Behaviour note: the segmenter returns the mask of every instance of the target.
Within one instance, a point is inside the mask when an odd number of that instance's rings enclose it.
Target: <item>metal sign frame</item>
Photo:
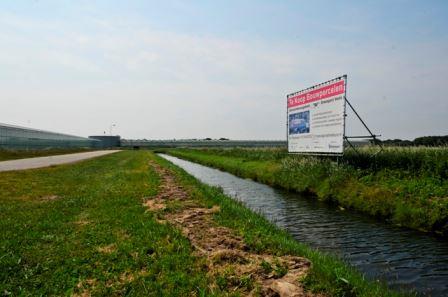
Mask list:
[[[370,135],[354,136],[346,136],[344,130],[344,139],[347,144],[358,154],[360,154],[358,150],[356,148],[350,141],[350,139],[371,139],[373,142],[373,144],[377,145],[381,148],[371,156],[374,156],[382,152],[384,149],[381,143],[378,139],[381,135],[373,134],[365,122],[358,113],[353,106],[348,100],[349,99],[345,98],[346,103],[347,103],[356,116],[365,128],[369,134]],[[344,118],[348,115],[346,114],[345,113]]]
[[[383,147],[378,140],[379,135],[372,133],[372,132],[364,121],[347,98],[347,75],[343,75],[333,79],[296,92],[287,95],[287,101],[290,97],[299,93],[315,89],[323,86],[329,84],[334,81],[344,79],[345,84],[344,95],[344,103],[343,126],[343,148],[342,153],[322,152],[289,152],[289,112],[288,103],[286,106],[286,134],[288,153],[291,154],[309,155],[324,156],[329,156],[342,157],[346,149],[346,143],[351,148],[357,153],[359,154],[359,152],[350,140],[351,139],[371,139],[374,144],[378,144],[381,149],[372,156],[374,156],[379,153],[383,151]],[[369,134],[370,135],[354,136],[346,136],[346,120],[347,115],[346,111],[347,105],[349,106]]]

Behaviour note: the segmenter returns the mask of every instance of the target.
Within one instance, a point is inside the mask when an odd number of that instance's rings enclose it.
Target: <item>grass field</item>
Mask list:
[[[338,164],[331,158],[290,155],[284,150],[276,149],[177,149],[167,151],[172,155],[225,170],[242,177],[249,178],[274,186],[300,192],[309,192],[315,194],[317,198],[378,217],[396,224],[425,231],[432,231],[448,236],[448,148],[387,148],[385,152],[372,158],[370,148],[364,148],[359,155],[349,151]]]
[[[66,154],[82,152],[92,151],[92,149],[80,148],[67,148],[65,149],[53,149],[31,150],[12,150],[0,149],[0,161],[28,158],[37,157]]]
[[[142,205],[142,198],[157,194],[158,177],[148,164],[149,153],[124,152],[72,165],[57,166],[53,168],[15,172],[1,173],[0,184],[1,239],[0,254],[0,282],[1,292],[11,292],[14,296],[67,295],[89,293],[102,296],[123,295],[185,296],[206,287],[205,273],[201,271],[199,261],[191,255],[191,248],[187,240],[175,229],[167,225],[158,224],[150,213],[146,213]]]
[[[64,295],[81,296],[91,294],[95,296],[141,295],[158,296],[238,296],[242,286],[250,287],[250,278],[239,279],[237,283],[238,290],[229,290],[228,281],[233,280],[227,272],[222,275],[210,275],[205,265],[205,259],[197,256],[190,242],[173,224],[160,222],[160,215],[169,216],[194,204],[208,207],[219,205],[220,211],[213,216],[213,224],[231,229],[242,237],[250,252],[278,256],[287,254],[304,256],[312,261],[312,268],[302,283],[310,290],[327,292],[329,296],[395,296],[399,294],[387,291],[381,284],[367,281],[355,270],[332,256],[321,253],[297,242],[285,232],[280,230],[259,215],[254,213],[225,195],[218,189],[204,185],[179,168],[149,152],[126,151],[74,164],[36,170],[0,173],[0,241],[0,290],[2,294],[15,296]],[[145,198],[151,200],[159,193],[162,180],[149,162],[154,162],[173,173],[177,184],[186,190],[189,197],[184,203],[176,202],[160,212],[147,210],[142,204]]]

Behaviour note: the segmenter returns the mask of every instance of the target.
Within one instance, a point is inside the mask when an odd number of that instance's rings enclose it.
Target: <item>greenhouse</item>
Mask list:
[[[82,137],[59,133],[35,129],[0,123],[0,148],[7,149],[34,149],[57,148],[83,147],[90,148],[99,146],[101,142],[97,140]]]

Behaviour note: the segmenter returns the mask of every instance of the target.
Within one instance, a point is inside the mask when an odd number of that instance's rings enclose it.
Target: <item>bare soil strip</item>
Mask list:
[[[311,264],[306,258],[292,256],[276,256],[268,254],[258,254],[251,252],[245,244],[243,239],[231,229],[216,225],[212,215],[220,211],[219,206],[215,206],[211,208],[204,208],[188,196],[188,192],[176,183],[174,176],[169,170],[152,161],[151,164],[161,178],[161,184],[158,196],[145,200],[144,205],[150,210],[158,213],[161,222],[168,222],[178,227],[189,240],[194,248],[197,255],[205,258],[208,275],[215,282],[209,286],[213,290],[220,289],[230,293],[237,292],[245,296],[318,296],[305,291],[299,280],[307,274]],[[182,206],[180,210],[166,211],[166,207],[173,203]]]

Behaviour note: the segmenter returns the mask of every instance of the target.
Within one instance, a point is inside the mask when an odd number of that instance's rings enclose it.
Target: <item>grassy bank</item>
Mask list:
[[[27,296],[46,295],[80,295],[108,296],[112,295],[151,296],[237,296],[236,292],[229,292],[224,285],[227,275],[211,279],[204,267],[204,259],[194,255],[190,242],[170,223],[162,223],[154,211],[148,212],[142,204],[144,198],[152,200],[161,187],[160,177],[148,161],[156,162],[174,174],[177,183],[187,190],[190,199],[188,203],[175,203],[162,211],[165,215],[191,206],[191,202],[209,207],[219,205],[221,210],[213,216],[214,223],[230,228],[242,236],[249,250],[257,253],[279,255],[291,254],[306,257],[312,261],[312,267],[308,275],[303,281],[309,290],[325,292],[330,296],[397,296],[379,284],[367,281],[356,271],[336,258],[311,249],[295,240],[285,232],[280,230],[259,215],[254,213],[225,195],[218,189],[204,185],[176,166],[148,152],[126,151],[74,164],[36,170],[0,173],[0,282],[0,291],[4,294]],[[216,283],[220,286],[210,286]]]
[[[115,296],[119,295],[184,296],[192,294],[200,295],[201,290],[207,287],[205,274],[201,268],[201,261],[193,256],[189,242],[175,228],[157,223],[152,214],[148,213],[142,205],[142,198],[156,195],[159,178],[148,164],[149,152],[134,152],[128,151],[74,164],[36,170],[0,173],[0,291],[2,295],[23,296],[74,295]]]
[[[58,155],[74,153],[92,151],[92,149],[80,148],[53,149],[31,150],[17,150],[1,149],[0,147],[0,161],[19,159],[37,157],[49,156],[54,155]]]
[[[261,216],[248,209],[244,205],[225,195],[220,189],[203,184],[180,168],[165,160],[159,158],[158,162],[175,173],[180,184],[187,189],[192,197],[201,204],[210,207],[214,205],[219,205],[221,211],[215,215],[214,220],[220,225],[236,230],[244,239],[249,250],[262,254],[289,255],[302,256],[312,261],[312,267],[309,273],[303,281],[308,289],[312,291],[323,292],[329,296],[404,296],[388,290],[381,283],[368,281],[358,272],[346,263],[331,255],[312,249],[306,245],[298,242],[285,231],[280,229]]]
[[[318,199],[336,203],[343,207],[357,210],[406,227],[448,235],[448,149],[444,148],[422,149],[418,148],[404,149],[389,148],[382,154],[377,156],[375,162],[371,157],[367,148],[360,154],[350,153],[338,164],[331,159],[306,156],[288,155],[284,150],[274,149],[176,149],[167,151],[172,155],[221,169],[246,178],[250,178],[274,186],[300,192],[314,193]]]

